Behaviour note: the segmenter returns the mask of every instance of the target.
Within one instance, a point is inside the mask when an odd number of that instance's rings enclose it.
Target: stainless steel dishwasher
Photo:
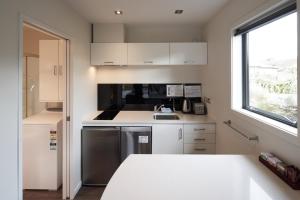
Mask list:
[[[121,159],[122,163],[130,154],[151,154],[152,152],[152,128],[150,127],[121,127]]]
[[[82,130],[82,185],[106,185],[116,170],[119,166],[121,161],[120,156],[121,151],[120,148],[120,127],[84,127]]]

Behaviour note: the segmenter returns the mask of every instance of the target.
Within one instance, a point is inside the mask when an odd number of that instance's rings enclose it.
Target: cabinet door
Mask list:
[[[128,65],[168,65],[169,63],[169,43],[128,43]]]
[[[183,126],[181,125],[176,125],[156,124],[158,125],[153,125],[152,130],[152,153],[155,154],[182,154],[183,152]]]
[[[207,43],[201,43],[197,42],[199,43],[170,43],[170,64],[175,65],[203,65],[207,64]]]
[[[56,102],[59,98],[58,88],[59,88],[58,74],[59,68],[59,55],[58,51],[59,45],[59,41],[57,40],[40,40],[39,43],[39,80],[39,91],[40,101],[43,102]]]
[[[125,43],[92,43],[91,46],[91,64],[94,65],[127,65],[127,44]]]

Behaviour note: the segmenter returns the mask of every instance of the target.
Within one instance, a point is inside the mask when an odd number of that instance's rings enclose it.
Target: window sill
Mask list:
[[[277,135],[277,136],[282,138],[295,145],[300,146],[300,140],[298,136],[298,132],[296,128],[290,126],[274,120],[255,113],[248,111],[244,109],[237,109],[233,108],[232,110],[235,115],[249,122],[250,123],[254,124],[259,128],[260,128],[271,134]]]

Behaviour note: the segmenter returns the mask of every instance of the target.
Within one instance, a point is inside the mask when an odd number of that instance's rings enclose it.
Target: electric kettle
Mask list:
[[[191,103],[189,99],[184,99],[183,103],[182,112],[187,113],[191,112]]]

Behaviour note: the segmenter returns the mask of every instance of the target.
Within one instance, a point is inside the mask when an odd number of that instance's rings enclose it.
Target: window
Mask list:
[[[296,3],[292,3],[278,9],[270,14],[253,21],[242,27],[236,30],[235,35],[241,37],[242,85],[242,107],[247,110],[286,124],[297,128],[297,20]]]

